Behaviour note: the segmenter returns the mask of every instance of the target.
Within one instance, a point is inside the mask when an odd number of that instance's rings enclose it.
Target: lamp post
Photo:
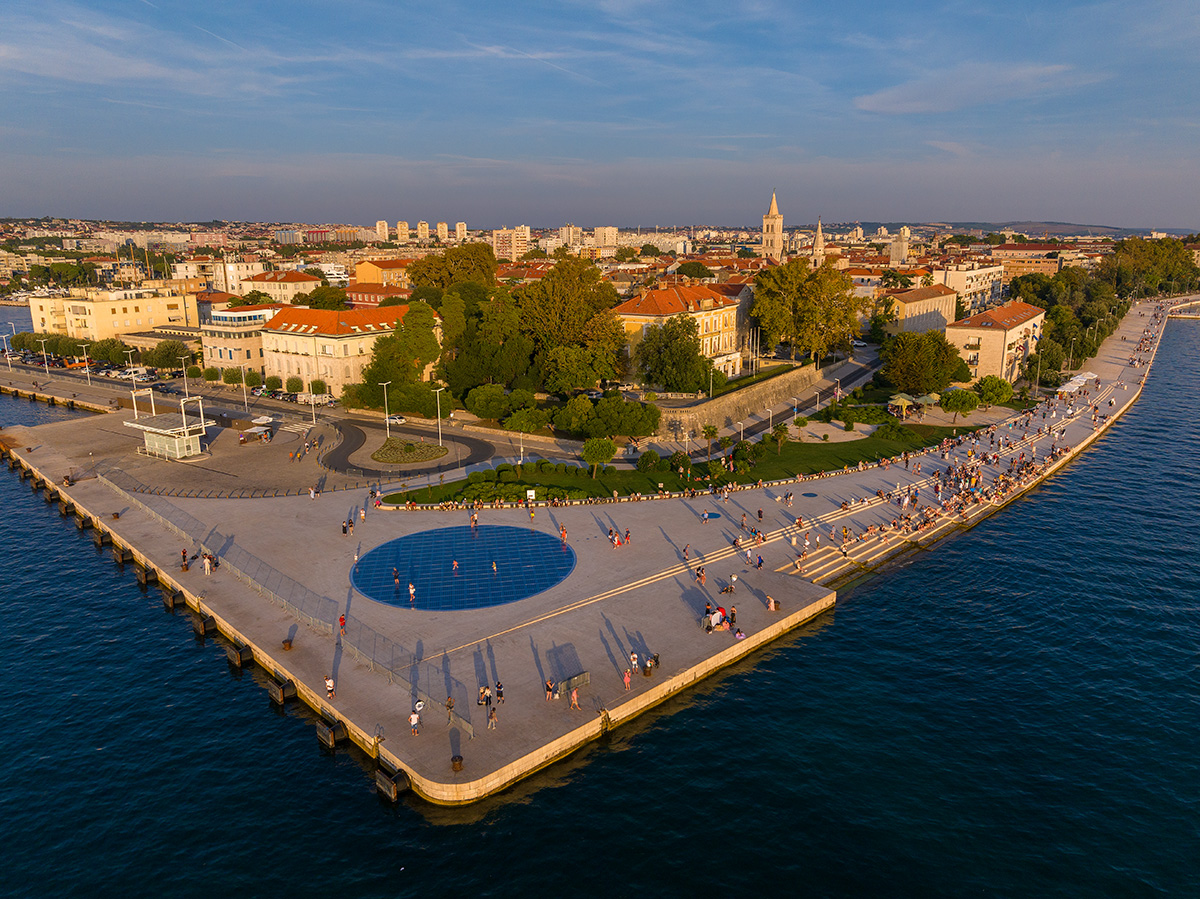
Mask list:
[[[134,352],[133,350],[127,350],[123,352],[127,357],[127,368],[130,376],[130,380],[132,380],[132,356]]]
[[[384,395],[385,415],[385,431],[386,439],[390,441],[390,422],[388,408],[387,387],[393,382],[389,381],[387,382],[379,382],[379,386],[383,388]]]
[[[89,388],[91,387],[90,370],[90,366],[88,362],[87,351],[91,344],[84,344],[80,346],[82,347],[85,365],[85,374]]]
[[[190,361],[190,356],[179,356],[178,358],[183,364],[183,380],[185,388],[185,398],[190,398],[190,395],[188,387],[187,370],[188,364]]]
[[[50,376],[48,366],[48,360],[46,350],[46,344],[49,339],[38,339],[42,346],[43,359],[44,363],[44,367],[46,374],[48,380]]]
[[[710,366],[710,380],[709,399],[711,400],[713,396],[713,375],[714,369]]]
[[[793,418],[798,417],[798,397],[793,397]]]
[[[435,393],[435,398],[437,405],[438,438],[438,445],[442,447],[442,432],[440,412],[440,393],[447,388],[443,387],[436,388]],[[523,446],[523,436],[522,438],[522,448]]]
[[[840,382],[840,378],[835,378],[836,385],[835,392],[835,399],[840,401],[841,397]]]
[[[1073,337],[1071,343],[1068,359],[1068,363],[1067,367],[1069,371],[1073,368],[1072,364],[1073,360],[1073,348],[1076,338]]]
[[[11,355],[11,349],[8,343],[9,337],[8,335],[0,335],[0,340],[4,341],[6,357],[9,372],[12,372]]]
[[[246,372],[244,363],[240,364],[241,376],[241,385],[243,390],[244,404],[244,409],[248,414],[248,397],[246,385]]]
[[[740,440],[744,442],[744,421],[739,421],[740,436]]]

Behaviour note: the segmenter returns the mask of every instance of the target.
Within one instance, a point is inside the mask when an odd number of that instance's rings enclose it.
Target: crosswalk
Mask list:
[[[307,433],[310,428],[309,424],[297,422],[294,422],[281,425],[280,430],[300,434],[302,435]]]

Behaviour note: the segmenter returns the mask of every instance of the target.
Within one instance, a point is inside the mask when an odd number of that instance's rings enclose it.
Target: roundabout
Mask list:
[[[507,604],[536,595],[560,583],[575,569],[575,551],[551,534],[522,527],[499,525],[480,525],[475,527],[461,526],[422,531],[385,542],[363,555],[350,575],[353,586],[365,596],[383,604],[432,611],[464,611]],[[409,584],[413,589],[411,602]]]

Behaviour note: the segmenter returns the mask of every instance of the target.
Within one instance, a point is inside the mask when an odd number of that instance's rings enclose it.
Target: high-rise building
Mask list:
[[[389,231],[388,221],[378,220],[375,225],[375,230],[377,239],[384,242],[388,241]]]
[[[449,231],[447,222],[442,221],[436,224],[436,233],[439,240],[443,242],[448,241]]]
[[[601,226],[594,229],[594,245],[599,247],[617,246],[618,228],[614,226]]]
[[[396,238],[398,242],[404,242],[408,240],[410,236],[410,229],[407,221],[398,221],[396,227]]]
[[[494,253],[497,259],[508,259],[514,262],[529,251],[531,243],[531,227],[522,225],[512,229],[497,229],[492,232],[492,244]]]
[[[468,235],[467,226],[465,222],[460,221],[456,223],[455,230],[455,237],[457,241],[462,242],[467,241]]]
[[[583,232],[581,228],[568,223],[560,228],[559,234],[561,245],[567,247],[578,246],[583,243]]]
[[[761,255],[765,258],[769,258],[781,261],[784,254],[783,217],[779,211],[775,192],[773,192],[768,213],[763,216],[761,250]]]
[[[429,236],[429,226],[427,222],[422,220],[423,221],[418,221],[416,228],[417,236],[418,240],[427,240]]]

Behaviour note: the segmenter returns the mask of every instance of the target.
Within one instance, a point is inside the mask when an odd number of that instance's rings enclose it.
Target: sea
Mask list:
[[[1171,321],[1140,401],[1076,462],[1009,508],[845,592],[830,614],[497,797],[463,809],[440,808],[413,798],[389,806],[375,793],[371,761],[356,750],[323,751],[303,706],[272,707],[260,671],[232,669],[219,642],[194,637],[187,614],[167,613],[159,599],[7,469],[0,470],[0,603],[9,713],[0,735],[0,894],[7,896],[699,896],[1200,896],[1200,561],[1195,530],[1200,514],[1199,321]],[[3,397],[0,423],[61,421],[67,411]]]

